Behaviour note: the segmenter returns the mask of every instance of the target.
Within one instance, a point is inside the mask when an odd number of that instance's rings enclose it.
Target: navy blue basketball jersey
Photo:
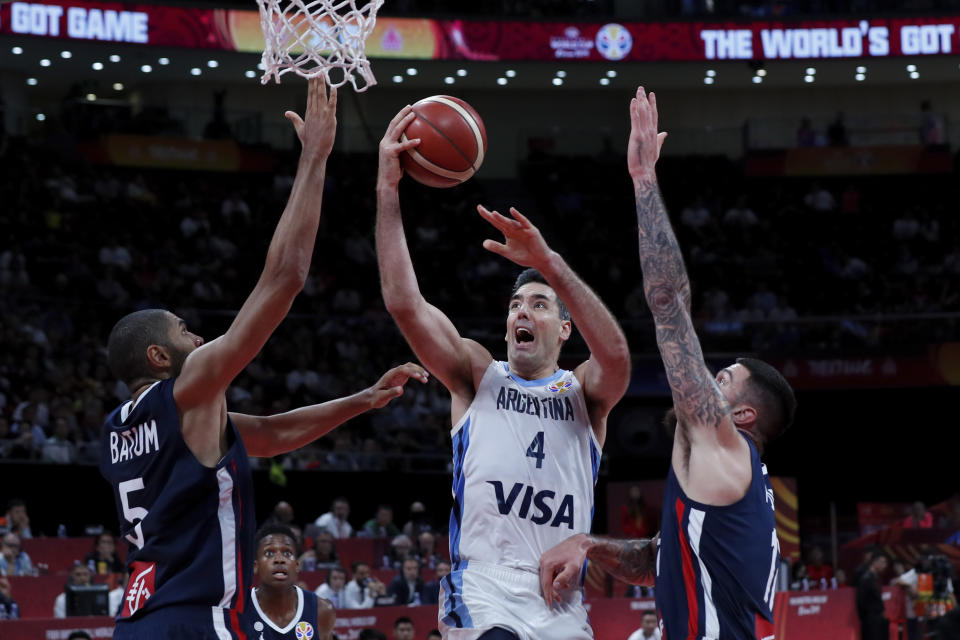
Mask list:
[[[297,612],[291,620],[285,627],[281,628],[262,612],[254,588],[250,592],[250,602],[253,606],[248,606],[244,614],[245,627],[252,630],[253,635],[248,640],[312,640],[317,634],[318,595],[295,586],[298,594],[298,601]]]
[[[173,378],[155,383],[133,401],[126,402],[108,415],[102,432],[100,471],[113,488],[120,525],[120,535],[128,542],[127,563],[131,574],[117,623],[139,620],[149,612],[172,606],[212,607],[218,634],[225,621],[236,626],[252,581],[255,525],[251,474],[246,450],[232,421],[228,418],[227,430],[229,450],[214,469],[202,465],[188,448],[182,436],[178,410],[173,399]],[[232,609],[225,619],[221,609]]]
[[[664,640],[770,640],[774,639],[773,608],[779,563],[779,545],[775,525],[773,493],[767,472],[754,445],[747,439],[751,455],[752,481],[744,497],[732,505],[720,507],[701,504],[692,500],[685,495],[671,466],[664,492],[661,531],[656,566],[655,598]]]

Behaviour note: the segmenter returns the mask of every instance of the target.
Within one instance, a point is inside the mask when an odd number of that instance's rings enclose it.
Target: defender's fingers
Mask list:
[[[338,91],[336,87],[329,87],[329,94],[327,102],[329,108],[335,111],[337,106],[338,98]]]
[[[493,240],[487,239],[482,244],[483,248],[494,253],[496,253],[504,257],[507,257],[507,247],[505,244],[499,243]]]
[[[293,123],[298,132],[303,125],[303,119],[296,112],[290,111],[286,111],[284,114],[285,117]]]
[[[511,207],[510,212],[514,219],[519,223],[521,227],[531,227],[533,226],[529,219],[518,211],[515,207]]]
[[[658,112],[656,98],[655,93],[651,92],[649,95],[649,101],[651,109],[652,122],[656,126],[658,122]]]
[[[667,132],[661,132],[657,134],[658,150],[658,154],[662,147],[666,138],[667,138],[668,134]]]
[[[508,232],[516,229],[518,225],[516,221],[508,219],[498,212],[488,210],[482,205],[478,205],[477,209],[482,217],[506,235]]]

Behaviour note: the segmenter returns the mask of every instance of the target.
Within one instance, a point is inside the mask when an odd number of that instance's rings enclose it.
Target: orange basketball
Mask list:
[[[438,95],[422,99],[411,106],[416,117],[407,127],[401,137],[401,141],[416,138],[421,140],[420,145],[401,154],[401,164],[406,173],[419,182],[428,186],[444,188],[454,186],[470,178],[481,166],[486,152],[487,140],[483,121],[472,107],[462,100],[450,96]]]

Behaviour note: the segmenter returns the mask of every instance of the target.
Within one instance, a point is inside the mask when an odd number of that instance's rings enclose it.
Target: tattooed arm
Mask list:
[[[589,559],[617,578],[631,584],[646,586],[654,586],[657,547],[659,534],[652,539],[620,540],[585,534],[576,534],[542,554],[540,565],[540,575],[542,592],[549,607],[559,596],[558,591],[568,588],[578,576],[585,560]]]
[[[647,96],[641,86],[631,104],[631,131],[628,149],[628,166],[634,184],[639,232],[639,249],[646,299],[654,317],[657,341],[671,389],[681,435],[692,442],[705,437],[724,446],[737,444],[738,438],[734,429],[729,405],[705,363],[699,341],[694,330],[690,312],[690,286],[680,249],[670,223],[657,183],[655,165],[666,133],[657,133],[657,110],[654,93]]]

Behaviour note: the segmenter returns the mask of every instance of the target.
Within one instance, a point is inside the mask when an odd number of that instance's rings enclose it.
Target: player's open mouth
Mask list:
[[[524,327],[518,327],[515,331],[515,338],[517,343],[533,342],[535,338],[534,334],[528,329]]]
[[[274,578],[279,579],[286,579],[288,576],[288,572],[284,570],[275,570],[272,574]]]

